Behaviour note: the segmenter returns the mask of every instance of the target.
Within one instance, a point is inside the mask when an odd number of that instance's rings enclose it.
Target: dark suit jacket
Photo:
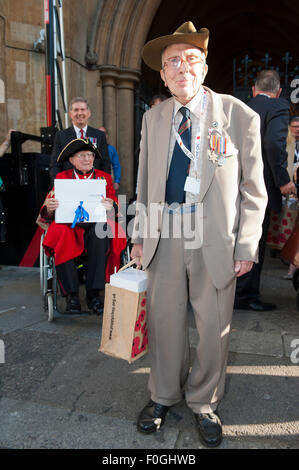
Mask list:
[[[67,143],[68,143],[72,140],[77,138],[75,130],[73,126],[68,128],[57,132],[55,136],[53,148],[50,161],[50,170],[51,184],[53,184],[56,174],[64,170],[70,169],[72,167],[69,162],[65,162],[61,165],[57,165],[57,159],[60,153],[63,149]],[[104,132],[92,127],[88,126],[87,128],[86,135],[88,137],[95,137],[97,140],[97,147],[103,159],[100,160],[96,158],[94,164],[97,169],[104,171],[111,174],[111,162],[109,156],[107,143],[106,138]]]
[[[262,154],[264,166],[264,175],[265,183],[268,195],[268,205],[270,209],[276,212],[280,212],[282,205],[282,196],[279,188],[290,181],[289,175],[287,171],[287,163],[286,140],[288,132],[289,112],[289,105],[287,101],[283,99],[268,98],[266,95],[258,95],[249,101],[248,106],[258,113],[261,119],[261,132]]]

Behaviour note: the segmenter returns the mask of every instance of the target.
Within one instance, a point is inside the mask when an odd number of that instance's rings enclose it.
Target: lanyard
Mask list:
[[[195,166],[195,170],[197,171],[198,164],[201,146],[201,127],[203,126],[199,126],[199,132],[196,134],[195,139],[195,146],[194,144],[195,151],[195,155],[188,149],[187,149],[182,140],[181,137],[175,128],[174,121],[174,115],[173,113],[172,123],[173,131],[177,142],[180,147],[188,158],[194,162]],[[207,99],[206,92],[203,92],[201,107],[201,115],[203,115],[206,109],[206,103]]]

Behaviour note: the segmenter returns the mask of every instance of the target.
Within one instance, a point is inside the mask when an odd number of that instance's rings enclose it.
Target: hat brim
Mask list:
[[[57,158],[57,162],[60,163],[64,161],[66,161],[75,154],[80,151],[84,150],[88,150],[94,153],[95,154],[95,158],[102,158],[100,153],[96,147],[87,139],[75,139],[71,141],[63,148],[63,149]]]
[[[159,71],[162,69],[162,63],[161,58],[163,50],[167,47],[173,44],[186,44],[194,46],[203,50],[206,57],[208,53],[208,49],[209,31],[207,28],[202,28],[197,32],[184,34],[180,33],[177,33],[157,38],[150,41],[145,45],[142,52],[142,56],[144,61],[148,66],[154,70]]]

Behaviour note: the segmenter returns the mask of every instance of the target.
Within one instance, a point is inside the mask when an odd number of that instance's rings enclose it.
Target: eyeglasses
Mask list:
[[[91,152],[87,152],[89,153],[77,153],[75,156],[79,158],[81,160],[83,160],[87,158],[94,158],[95,156],[95,154]]]
[[[183,62],[187,63],[190,67],[191,66],[198,64],[203,64],[204,62],[202,58],[197,56],[191,55],[186,57],[186,59],[182,59],[181,57],[177,56],[166,59],[164,63],[164,67],[166,65],[171,69],[176,70],[180,68],[182,63]]]

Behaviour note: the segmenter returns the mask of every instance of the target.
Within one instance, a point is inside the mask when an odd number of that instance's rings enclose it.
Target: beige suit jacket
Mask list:
[[[267,196],[263,176],[260,135],[260,117],[246,105],[232,96],[218,94],[205,87],[210,97],[205,132],[207,137],[209,128],[213,128],[216,122],[223,135],[238,149],[238,154],[225,159],[225,164],[221,167],[209,160],[210,150],[209,139],[205,137],[204,141],[200,196],[200,201],[203,205],[203,257],[210,276],[216,288],[221,289],[227,286],[234,277],[234,260],[245,260],[258,261],[258,244],[262,231],[262,224],[267,201]],[[155,235],[145,237],[140,235],[140,228],[146,223],[149,228],[151,224],[150,212],[152,207],[163,207],[165,203],[165,194],[167,175],[167,167],[173,108],[173,97],[145,112],[143,119],[139,166],[137,204],[134,230],[132,238],[133,243],[143,243],[143,267],[147,268],[155,254],[160,236],[160,226]]]

